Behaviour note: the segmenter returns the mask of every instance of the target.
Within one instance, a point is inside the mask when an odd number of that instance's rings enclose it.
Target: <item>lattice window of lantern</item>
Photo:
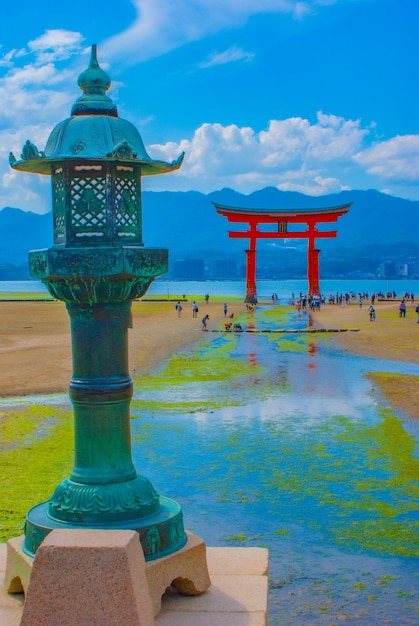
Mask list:
[[[104,236],[106,229],[106,179],[102,177],[83,178],[75,177],[71,181],[71,227],[76,237],[85,236]]]
[[[116,214],[115,219],[117,232],[119,237],[141,237],[140,231],[141,227],[140,218],[140,214],[137,197],[137,181],[133,178],[118,178],[115,179],[115,202]]]
[[[54,223],[54,239],[55,243],[63,243],[65,240],[65,191],[64,174],[62,168],[57,168],[54,173],[52,190],[53,190]]]

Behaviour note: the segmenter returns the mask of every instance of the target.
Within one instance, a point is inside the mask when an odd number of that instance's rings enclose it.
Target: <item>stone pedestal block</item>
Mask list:
[[[24,592],[26,597],[25,606],[34,602],[30,597],[36,581],[36,589],[44,588],[51,597],[51,601],[55,601],[56,585],[51,585],[53,580],[58,580],[63,589],[60,593],[65,593],[68,577],[77,588],[75,580],[79,580],[79,585],[84,587],[88,596],[94,598],[96,593],[96,577],[101,575],[102,568],[108,567],[108,559],[115,558],[117,563],[114,574],[125,567],[125,576],[131,586],[140,586],[141,598],[145,588],[152,607],[152,613],[155,617],[160,611],[162,596],[169,587],[174,587],[182,595],[195,596],[203,593],[211,586],[206,557],[206,543],[200,538],[187,532],[187,543],[182,549],[168,556],[144,563],[144,558],[137,532],[132,531],[80,530],[53,530],[46,538],[38,549],[34,560],[24,552],[24,536],[10,539],[7,545],[7,560],[4,585],[8,593],[19,593]],[[132,546],[131,538],[125,549],[123,537],[130,538],[133,534],[138,544],[138,550]],[[24,622],[26,626],[37,626],[41,623],[45,626],[52,626],[53,622]],[[116,556],[116,542],[122,542],[122,555]],[[75,626],[71,621],[62,623],[58,621],[56,626]],[[91,562],[104,563],[97,568],[89,567]],[[122,622],[126,626],[139,623],[143,626],[143,622]],[[89,626],[103,623],[90,621]],[[124,556],[125,552],[130,555],[131,561]],[[84,574],[88,569],[89,573],[88,579]],[[131,577],[131,565],[135,574]],[[73,570],[73,561],[78,564]],[[109,560],[111,570],[113,561]],[[140,557],[136,556],[139,551]]]
[[[164,594],[160,613],[155,618],[155,626],[267,626],[268,577],[269,555],[267,550],[262,548],[236,548],[206,547],[206,555],[211,581],[211,586],[206,593],[193,598],[182,595],[171,587],[168,593]],[[6,557],[8,552],[17,558],[18,551],[12,550],[11,543],[18,540],[12,539],[6,544],[0,544],[0,626],[20,626],[24,600],[22,593],[6,593],[7,586],[3,586],[3,577],[6,567]],[[20,538],[21,544],[24,538]]]
[[[161,598],[168,587],[175,587],[182,595],[191,596],[202,595],[209,587],[211,583],[208,571],[206,556],[206,544],[202,539],[190,533],[186,532],[188,540],[185,546],[174,554],[146,563],[146,573],[153,605],[154,615],[158,615],[161,608]]]
[[[136,531],[54,530],[47,536],[36,553],[25,600],[21,626],[95,626],[107,624],[123,624],[127,626],[154,626],[153,609],[145,571],[145,562]]]
[[[23,550],[25,535],[9,539],[7,543],[7,555],[4,582],[4,586],[7,592],[13,594],[26,593],[28,588],[34,559],[26,554]]]

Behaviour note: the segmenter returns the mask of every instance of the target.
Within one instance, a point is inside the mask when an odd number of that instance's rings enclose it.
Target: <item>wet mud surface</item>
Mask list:
[[[419,624],[419,457],[418,453],[419,423],[392,413],[363,374],[370,371],[391,371],[419,375],[419,366],[348,356],[333,344],[333,335],[256,333],[217,334],[207,347],[179,355],[150,376],[137,381],[133,413],[134,458],[139,472],[147,476],[162,495],[175,498],[183,507],[186,528],[204,538],[209,546],[267,546],[270,553],[270,625],[331,625],[349,621],[358,624]],[[241,319],[244,328],[252,325],[258,330],[307,327],[307,316],[279,315],[269,307]]]

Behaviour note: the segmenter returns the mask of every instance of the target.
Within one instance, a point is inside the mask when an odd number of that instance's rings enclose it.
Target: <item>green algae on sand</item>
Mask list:
[[[73,423],[72,412],[55,406],[25,406],[1,410],[0,426],[2,445],[0,452],[0,541],[7,541],[10,537],[22,534],[26,512],[34,505],[49,498],[57,485],[63,478],[71,473],[73,462]]]

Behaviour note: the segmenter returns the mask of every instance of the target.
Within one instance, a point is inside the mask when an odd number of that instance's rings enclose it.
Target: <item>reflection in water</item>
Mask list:
[[[308,354],[312,356],[316,354],[318,350],[318,344],[314,343],[308,343]]]
[[[252,352],[251,351],[248,355],[248,360],[249,362],[252,366],[256,366],[257,364],[257,357],[256,353]]]
[[[232,338],[225,362],[251,364],[241,378],[233,365],[229,380],[202,380],[203,354],[196,362],[196,381],[188,368],[188,382],[181,381],[156,391],[137,393],[137,413],[141,417],[133,422],[137,468],[163,493],[182,503],[187,528],[204,538],[209,545],[267,546],[271,558],[270,624],[326,625],[349,620],[359,624],[417,624],[417,578],[419,551],[417,510],[419,465],[417,456],[418,424],[409,422],[408,433],[402,420],[382,408],[363,373],[371,370],[404,371],[419,375],[419,367],[342,355],[330,338],[303,334],[243,333]],[[307,314],[288,315],[259,307],[253,321],[256,329],[307,326]],[[142,412],[150,393],[156,401],[152,415]],[[184,401],[200,401],[200,407],[182,413]],[[206,350],[218,353],[221,344],[215,340]]]

